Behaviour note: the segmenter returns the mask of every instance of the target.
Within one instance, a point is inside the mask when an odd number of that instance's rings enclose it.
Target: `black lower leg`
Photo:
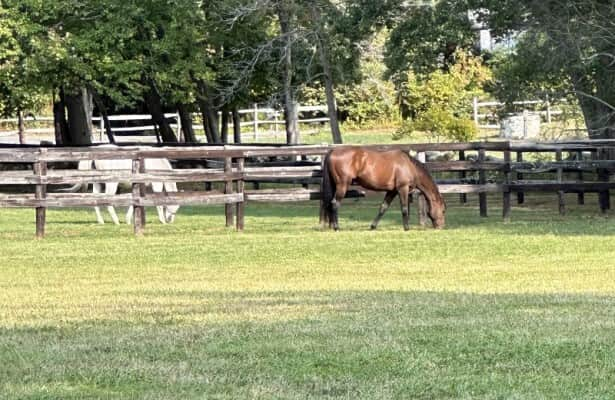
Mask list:
[[[402,213],[403,225],[405,231],[409,230],[409,207],[407,206],[402,206]]]
[[[338,201],[334,199],[331,206],[332,208],[332,217],[333,229],[337,231],[338,229],[339,231],[338,215],[339,205]]]

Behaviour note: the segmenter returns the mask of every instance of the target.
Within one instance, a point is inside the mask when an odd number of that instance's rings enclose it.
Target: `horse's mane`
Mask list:
[[[408,153],[407,152],[403,152],[409,159],[412,163],[418,169],[423,173],[429,176],[431,176],[429,172],[424,165],[424,164],[413,157]]]
[[[403,152],[409,159],[414,166],[420,171],[428,177],[429,179],[434,185],[436,189],[436,193],[439,195],[440,199],[446,208],[446,202],[445,204],[444,199],[441,195],[437,189],[437,185],[431,176],[431,175],[423,163],[413,157],[408,153],[407,152]]]

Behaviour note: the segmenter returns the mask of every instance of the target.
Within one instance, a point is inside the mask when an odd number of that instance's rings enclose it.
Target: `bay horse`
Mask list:
[[[349,187],[353,182],[369,190],[380,191],[386,191],[385,197],[377,215],[371,225],[371,229],[376,229],[379,222],[395,197],[399,194],[404,229],[409,230],[409,194],[417,188],[424,196],[428,207],[428,215],[435,229],[443,228],[445,224],[445,215],[446,205],[433,179],[423,164],[413,158],[408,154],[399,150],[383,151],[377,151],[359,147],[349,148],[337,148],[328,153],[323,164],[321,191],[322,195],[321,213],[335,230],[339,230],[338,211],[342,201]]]

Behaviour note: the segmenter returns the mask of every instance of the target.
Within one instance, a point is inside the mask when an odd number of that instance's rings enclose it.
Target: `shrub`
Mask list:
[[[454,115],[447,110],[439,108],[430,108],[413,120],[406,120],[393,135],[393,140],[398,140],[404,137],[411,137],[416,132],[423,132],[432,140],[439,141],[443,138],[448,140],[464,142],[474,139],[477,135],[478,131],[473,121],[469,119],[455,117]]]
[[[465,141],[473,139],[479,133],[470,117],[472,100],[473,96],[481,96],[484,92],[483,87],[491,80],[491,71],[481,63],[480,58],[471,56],[464,52],[458,51],[455,56],[457,62],[446,71],[438,70],[425,75],[418,75],[411,71],[407,75],[405,82],[400,86],[399,93],[402,111],[402,115],[412,121],[403,125],[393,136],[398,139],[415,131],[423,131],[432,139],[439,140],[443,138],[456,141]]]

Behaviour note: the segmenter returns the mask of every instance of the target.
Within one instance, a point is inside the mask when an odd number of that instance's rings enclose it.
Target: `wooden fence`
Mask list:
[[[496,110],[504,106],[505,103],[494,101],[481,101],[476,97],[474,97],[472,106],[473,112],[473,119],[477,128],[488,129],[500,129],[500,123],[493,123],[493,120],[498,120]],[[557,103],[561,103],[567,101],[564,99],[557,100],[554,108],[554,102],[547,97],[543,100],[517,101],[512,103],[513,105],[523,109],[529,108],[538,108],[537,113],[544,117],[544,121],[548,123],[552,123],[552,117],[563,114],[563,111],[557,107]],[[491,109],[490,113],[481,112],[481,108]]]
[[[0,207],[31,207],[36,209],[36,237],[44,236],[46,209],[50,207],[135,206],[135,234],[142,234],[145,223],[145,206],[181,204],[182,205],[225,204],[226,224],[242,230],[244,226],[244,212],[247,201],[295,201],[320,199],[319,188],[310,185],[319,183],[321,176],[321,158],[334,146],[220,146],[128,147],[111,148],[94,146],[79,148],[49,147],[0,147],[0,183],[5,189],[18,187],[17,193],[0,193]],[[487,193],[502,193],[503,219],[510,218],[512,193],[517,193],[517,200],[521,203],[526,192],[537,191],[556,193],[561,213],[565,212],[564,192],[576,192],[579,202],[584,202],[584,192],[599,192],[601,210],[609,209],[609,190],[615,188],[615,182],[609,181],[610,171],[615,170],[615,160],[608,155],[615,153],[615,142],[606,140],[556,143],[481,142],[469,143],[382,145],[368,146],[379,150],[398,149],[410,152],[426,163],[427,168],[435,175],[441,192],[460,195],[460,201],[466,202],[468,194],[478,194],[480,216],[487,216]],[[57,186],[109,181],[127,181],[133,186],[130,193],[111,195],[103,194],[54,192]],[[192,189],[175,193],[147,193],[145,184],[159,181],[221,183],[219,190],[194,190],[206,185],[187,185]],[[124,171],[92,170],[84,171],[74,169],[74,161],[100,159],[127,159],[132,161],[132,169]],[[169,158],[179,167],[172,170],[144,170],[145,158]],[[246,182],[294,182],[294,186],[263,190],[246,188]],[[433,159],[434,154],[450,156],[445,160]],[[20,170],[9,166],[16,163],[28,166]],[[362,196],[360,191],[351,191],[349,197]],[[553,154],[552,159],[546,161],[544,154]],[[424,210],[418,211],[424,223]],[[194,168],[198,163],[208,168]],[[275,157],[274,162],[261,160]]]
[[[285,137],[283,112],[277,109],[269,107],[263,107],[255,104],[250,108],[237,110],[242,118],[240,123],[243,138],[257,140],[263,137],[278,136]],[[123,115],[109,115],[108,119],[112,127],[112,131],[119,141],[135,141],[156,143],[154,132],[154,125],[150,114],[125,114]],[[54,138],[53,117],[45,116],[29,116],[24,119],[25,128],[24,135],[35,134],[39,135],[44,134],[48,135],[50,140]],[[326,105],[306,106],[298,105],[299,124],[321,124],[329,122]],[[0,137],[12,138],[14,143],[18,143],[17,118],[0,119]],[[97,140],[102,141],[106,139],[104,120],[99,116],[93,116],[92,123],[95,131],[93,133]],[[165,116],[170,122],[171,127],[179,138],[181,138],[181,120],[178,113],[166,113]],[[193,129],[197,131],[203,131],[203,126],[200,114],[194,113],[192,116],[194,120]],[[301,117],[305,113],[317,113],[324,116],[318,117]],[[233,120],[229,118],[229,129],[232,130]],[[10,126],[10,128],[2,129],[3,125]]]

